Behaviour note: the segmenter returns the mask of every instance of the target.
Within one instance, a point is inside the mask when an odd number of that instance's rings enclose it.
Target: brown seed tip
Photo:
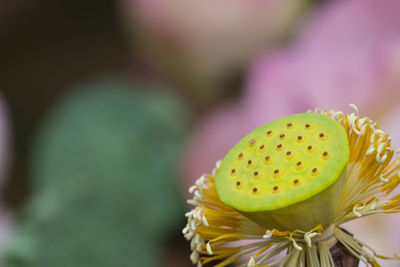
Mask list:
[[[284,138],[285,136],[285,134],[280,134],[280,138]]]
[[[262,145],[258,148],[263,149],[264,149],[264,147],[266,146]]]
[[[280,188],[278,186],[274,186],[273,189],[275,191],[276,191]]]
[[[240,186],[241,184],[240,180],[239,182],[238,180],[236,183],[236,186]]]
[[[290,151],[289,151],[285,154],[288,156],[289,156],[293,153]]]
[[[300,160],[298,163],[297,161],[297,166],[301,166],[302,164],[302,162]]]
[[[312,146],[310,144],[307,148],[308,150],[312,150]]]
[[[274,172],[276,174],[280,173],[279,172],[279,169],[275,169]]]
[[[278,149],[282,148],[282,144],[278,144],[277,147]]]
[[[292,127],[293,124],[292,123],[288,123],[287,126],[288,127]]]
[[[296,178],[293,182],[294,184],[298,184],[299,182],[298,178],[297,180]]]
[[[265,159],[267,161],[269,161],[271,157],[270,156],[266,156]]]
[[[233,174],[237,171],[234,169],[232,169],[231,172]]]
[[[310,124],[305,124],[305,128],[310,128]]]
[[[237,156],[240,158],[244,157],[243,156],[243,153],[241,153]]]
[[[323,156],[325,156],[325,158],[328,154],[329,153],[325,151],[324,153],[323,151]]]
[[[272,133],[272,131],[270,129],[268,132],[267,130],[267,135],[271,135]]]
[[[254,176],[258,176],[260,174],[258,172],[254,172]]]
[[[324,133],[320,133],[319,136],[321,138],[322,138],[326,135]]]
[[[252,161],[250,160],[248,160],[248,164],[251,165],[252,163]]]
[[[298,136],[297,138],[298,140],[302,140],[303,137],[302,136]]]
[[[314,173],[318,172],[317,171],[317,168],[313,168],[312,171]]]
[[[252,190],[255,194],[258,190],[255,186]]]

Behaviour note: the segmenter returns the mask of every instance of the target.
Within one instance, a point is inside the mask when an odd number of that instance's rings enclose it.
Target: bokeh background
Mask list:
[[[121,0],[117,1],[85,0],[0,0],[0,267],[26,267],[191,266],[189,245],[182,236],[181,230],[185,224],[187,189],[200,175],[211,171],[215,163],[247,132],[273,119],[319,107],[350,112],[348,105],[353,102],[360,108],[360,114],[379,121],[382,128],[392,134],[394,147],[400,147],[400,0],[173,0]],[[400,251],[400,215],[377,215],[344,226],[360,239],[369,243],[380,253],[390,255]],[[399,266],[399,263],[385,262],[383,266]]]

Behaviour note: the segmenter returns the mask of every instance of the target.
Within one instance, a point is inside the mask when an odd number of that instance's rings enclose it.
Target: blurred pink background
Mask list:
[[[10,164],[12,159],[12,149],[11,145],[12,141],[11,129],[9,113],[7,105],[4,101],[3,97],[0,94],[0,190],[4,190],[4,186],[9,175]],[[7,206],[3,204],[3,201],[0,201],[0,258],[4,251],[9,240],[10,232],[12,228],[13,220],[12,213]]]

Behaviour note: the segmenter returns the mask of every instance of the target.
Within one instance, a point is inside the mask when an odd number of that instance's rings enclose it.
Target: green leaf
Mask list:
[[[188,112],[178,99],[154,86],[133,84],[121,79],[113,79],[90,84],[76,89],[73,93],[60,102],[51,112],[40,129],[32,154],[32,164],[34,195],[31,203],[9,249],[5,262],[5,267],[30,266],[50,267],[131,266],[161,266],[158,255],[158,245],[164,234],[179,228],[183,211],[182,199],[176,184],[176,172],[180,150],[187,132]]]

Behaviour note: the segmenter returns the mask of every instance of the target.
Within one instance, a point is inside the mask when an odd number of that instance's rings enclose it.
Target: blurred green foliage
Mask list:
[[[182,201],[176,183],[176,172],[179,153],[188,128],[188,110],[173,96],[159,90],[157,86],[146,86],[138,84],[132,84],[122,79],[113,79],[90,84],[79,88],[51,111],[41,128],[32,152],[32,166],[34,194],[31,203],[26,209],[20,225],[8,250],[3,266],[10,267],[38,266],[42,267],[163,266],[159,248],[160,242],[165,234],[180,228],[183,211]]]

